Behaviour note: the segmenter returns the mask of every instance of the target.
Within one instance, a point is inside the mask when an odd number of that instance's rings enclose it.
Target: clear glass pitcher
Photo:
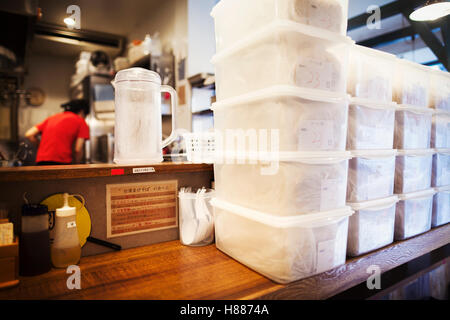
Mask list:
[[[141,68],[130,68],[118,72],[113,83],[115,90],[115,135],[114,162],[118,164],[144,164],[163,161],[162,149],[171,143],[176,139],[176,124],[175,117],[177,105],[177,95],[175,90],[171,86],[161,85],[161,77],[155,72]],[[161,96],[163,92],[169,93],[171,97],[172,125],[172,132],[168,138],[162,141],[162,129]]]

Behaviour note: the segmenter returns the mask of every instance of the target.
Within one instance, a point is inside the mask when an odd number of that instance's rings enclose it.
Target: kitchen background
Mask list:
[[[61,111],[60,105],[74,98],[90,97],[92,111],[86,119],[91,129],[91,141],[86,147],[86,163],[112,162],[114,115],[113,90],[110,83],[116,71],[133,66],[149,68],[160,73],[164,82],[174,87],[178,91],[177,128],[195,132],[210,130],[213,126],[211,103],[215,101],[214,82],[214,69],[210,61],[215,52],[214,24],[209,12],[219,0],[101,0],[89,1],[22,0],[18,1],[2,1],[0,8],[2,32],[0,43],[0,86],[0,151],[3,165],[30,165],[34,163],[35,151],[23,137],[26,130],[53,114]],[[389,36],[408,28],[410,23],[400,14],[396,14],[381,21],[381,29],[369,29],[364,25],[353,29],[349,23],[349,36],[360,44],[379,49],[413,61],[445,69],[440,62],[418,35],[405,33],[398,37]],[[396,1],[389,0],[350,0],[349,11],[350,20],[364,13],[372,5],[382,6]],[[71,5],[78,5],[81,11],[81,29],[69,30],[63,20],[69,16],[66,9]],[[171,130],[171,116],[168,100],[163,98],[163,135],[167,136]],[[441,40],[442,36],[440,28],[431,31]],[[181,137],[173,147],[183,148]],[[91,53],[102,51],[106,56]]]

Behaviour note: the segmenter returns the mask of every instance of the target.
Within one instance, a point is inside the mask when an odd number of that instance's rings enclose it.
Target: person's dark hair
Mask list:
[[[64,110],[65,111],[70,111],[74,113],[80,113],[78,112],[83,111],[86,116],[89,112],[89,101],[84,99],[76,99],[78,100],[73,100],[63,104],[61,106]]]

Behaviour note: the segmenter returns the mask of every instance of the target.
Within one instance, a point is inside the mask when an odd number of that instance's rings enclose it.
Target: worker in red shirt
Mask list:
[[[55,165],[77,163],[81,163],[83,157],[83,153],[85,140],[89,139],[89,128],[84,119],[89,112],[89,104],[87,100],[74,100],[60,106],[66,111],[54,115],[48,118],[41,123],[29,129],[25,135],[32,143],[38,144],[38,135],[41,134],[41,137],[37,153],[36,160],[37,165]]]

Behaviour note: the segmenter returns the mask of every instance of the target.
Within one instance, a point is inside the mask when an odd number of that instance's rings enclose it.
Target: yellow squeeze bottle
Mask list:
[[[64,206],[60,208],[56,209],[54,230],[54,240],[51,249],[51,260],[54,267],[59,268],[65,268],[71,265],[75,265],[79,262],[81,255],[81,249],[76,222],[76,208],[68,205],[69,194],[64,192]]]

